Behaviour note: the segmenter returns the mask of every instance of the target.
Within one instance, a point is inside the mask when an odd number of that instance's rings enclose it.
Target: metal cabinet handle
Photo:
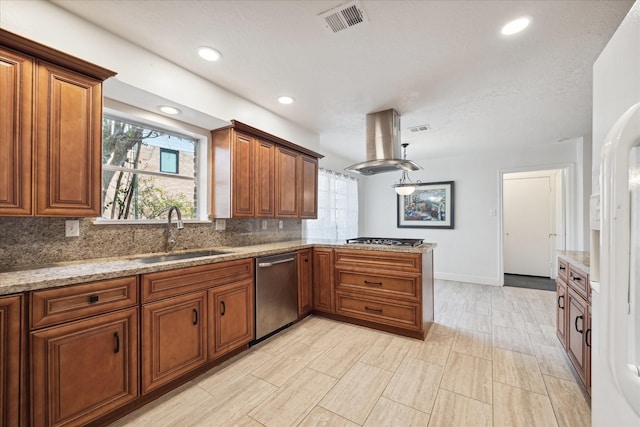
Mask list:
[[[558,298],[558,303],[557,301],[558,308],[562,309],[566,308],[563,306],[565,305],[561,306],[560,303],[561,298],[564,304],[564,295],[560,295]]]
[[[119,353],[120,349],[120,339],[119,334],[117,331],[114,333],[115,343],[114,353]]]
[[[197,309],[194,308],[193,311],[194,316],[193,325],[197,325],[198,323],[198,313]]]
[[[566,270],[566,267],[562,266],[559,266],[559,270]]]
[[[98,302],[99,300],[99,295],[91,295],[89,298],[89,302],[92,303]]]
[[[590,348],[591,346],[590,338],[591,328],[588,328],[585,334],[585,345]]]
[[[577,324],[579,319],[582,320],[583,318],[583,316],[582,315],[575,317],[574,326],[576,331],[580,333],[583,333],[583,330],[579,330]]]
[[[366,280],[364,280],[364,282],[366,285],[377,286],[381,286],[384,284],[381,282],[374,282]]]
[[[573,276],[572,274],[571,279],[572,280],[576,281],[580,281],[582,280],[581,277],[577,276]]]
[[[224,316],[226,311],[226,306],[224,301],[222,301],[220,302],[221,308],[221,316]]]
[[[379,308],[373,308],[366,306],[365,305],[365,310],[369,311],[382,313],[383,310]]]

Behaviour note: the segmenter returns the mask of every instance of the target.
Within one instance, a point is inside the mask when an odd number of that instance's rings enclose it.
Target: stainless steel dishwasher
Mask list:
[[[283,327],[297,320],[298,315],[297,274],[297,252],[288,253],[256,258],[256,331],[255,338],[258,340]]]

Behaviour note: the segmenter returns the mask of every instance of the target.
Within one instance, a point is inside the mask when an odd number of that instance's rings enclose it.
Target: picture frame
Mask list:
[[[443,181],[445,182],[416,183],[416,190],[411,194],[406,196],[400,195],[397,196],[397,228],[429,228],[454,229],[454,204],[455,200],[454,187],[454,181]]]

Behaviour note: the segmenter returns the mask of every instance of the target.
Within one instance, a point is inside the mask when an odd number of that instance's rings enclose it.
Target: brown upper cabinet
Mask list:
[[[101,133],[102,111],[102,82],[116,73],[0,29],[0,128],[5,130],[0,135],[0,170],[9,171],[0,178],[0,216],[91,217],[100,216],[101,202]]]
[[[318,160],[322,155],[232,119],[232,125],[212,131],[212,148],[211,153],[212,175],[212,197],[211,218],[287,218],[308,219],[317,218],[317,184]]]

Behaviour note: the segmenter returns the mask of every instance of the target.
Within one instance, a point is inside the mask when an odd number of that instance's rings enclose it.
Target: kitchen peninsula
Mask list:
[[[426,243],[416,247],[350,244],[336,242],[295,240],[242,247],[221,247],[176,253],[169,257],[159,254],[69,262],[0,273],[0,312],[8,313],[9,333],[0,337],[12,353],[12,360],[20,362],[8,384],[21,401],[22,409],[30,399],[32,425],[60,425],[68,423],[106,423],[136,409],[248,348],[254,340],[254,257],[290,252],[297,252],[299,320],[311,313],[424,340],[433,320],[433,244]],[[83,366],[91,366],[91,379],[76,372]],[[86,397],[77,405],[79,392]]]

